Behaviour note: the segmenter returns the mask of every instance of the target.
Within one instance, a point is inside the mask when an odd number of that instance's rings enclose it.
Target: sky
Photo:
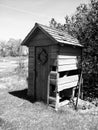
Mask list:
[[[56,21],[62,23],[64,23],[64,17],[67,15],[72,15],[75,11],[76,7],[80,5],[82,3],[86,3],[86,4],[90,1],[88,0],[0,0],[0,40],[8,40],[9,38],[22,39],[22,41],[33,27],[36,22],[45,25],[49,25],[49,20],[50,22],[51,18],[55,18]]]

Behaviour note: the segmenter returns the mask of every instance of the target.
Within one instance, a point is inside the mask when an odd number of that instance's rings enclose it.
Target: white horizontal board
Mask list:
[[[77,59],[75,58],[73,59],[58,59],[58,65],[62,65],[71,64],[76,64],[77,63]]]
[[[56,98],[54,97],[50,97],[49,95],[49,100],[56,101]]]
[[[60,107],[61,106],[67,105],[69,102],[69,100],[65,100],[61,102],[60,102],[58,106]]]
[[[69,58],[73,59],[76,59],[78,57],[76,56],[70,56],[62,55],[58,55],[58,59],[61,59],[59,58],[64,59],[71,59]]]
[[[78,83],[78,75],[70,76],[66,76],[66,75],[63,77],[58,79],[58,84],[63,84],[72,82],[77,81]]]
[[[60,66],[59,64],[58,68],[58,72],[67,71],[69,70],[73,70],[77,69],[77,65],[76,64],[73,64],[69,65],[62,65]]]
[[[58,91],[62,91],[62,90],[71,88],[77,86],[77,83],[79,82],[75,81],[73,82],[71,82],[66,84],[58,85]]]

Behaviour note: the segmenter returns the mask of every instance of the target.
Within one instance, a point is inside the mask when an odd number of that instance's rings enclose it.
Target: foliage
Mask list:
[[[6,45],[8,52],[9,50],[9,55],[12,56],[18,56],[19,55],[19,51],[21,43],[21,40],[19,39],[20,40],[10,39],[9,40]]]
[[[7,41],[1,41],[0,44],[0,56],[4,56],[2,57],[9,56],[13,56],[13,57],[17,56],[24,55],[22,48],[23,48],[21,45],[21,41],[22,43],[21,39],[16,39],[18,40],[14,39],[10,38],[12,39],[8,39],[10,40],[6,42]],[[26,54],[27,56],[27,53]]]
[[[59,30],[63,30],[64,32],[65,28],[64,25],[60,24],[62,23],[57,23],[53,17],[50,22],[49,21],[50,27],[55,28]]]
[[[84,94],[86,94],[86,96],[95,97],[93,96],[98,96],[98,95],[96,95],[98,91],[98,0],[91,0],[89,4],[88,5],[84,4],[81,4],[81,5],[77,7],[76,12],[71,17],[67,16],[65,18],[65,23],[64,25],[61,25],[60,29],[62,29],[62,26],[64,30],[69,32],[72,36],[76,37],[79,41],[84,47],[83,51],[82,52],[82,68],[83,72],[84,86]],[[50,23],[51,26],[56,28],[61,24],[57,23],[53,18]],[[51,25],[52,24],[54,25]]]
[[[5,45],[6,47],[5,41],[1,41],[0,44],[0,56],[3,56],[4,58],[5,54],[5,52],[4,54],[5,50]]]

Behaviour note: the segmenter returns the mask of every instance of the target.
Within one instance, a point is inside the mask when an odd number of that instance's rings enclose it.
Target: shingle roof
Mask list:
[[[26,45],[26,42],[32,34],[36,28],[40,28],[45,34],[46,32],[46,36],[47,35],[53,40],[58,43],[68,44],[71,45],[78,46],[82,47],[82,45],[78,43],[80,42],[75,38],[70,35],[66,32],[64,31],[60,31],[54,28],[43,25],[36,23],[34,27],[24,40],[23,39],[22,45]]]

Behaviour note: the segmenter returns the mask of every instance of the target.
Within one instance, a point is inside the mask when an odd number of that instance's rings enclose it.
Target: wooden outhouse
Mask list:
[[[67,98],[71,98],[73,91],[72,91],[77,85],[79,78],[77,64],[77,57],[81,55],[82,45],[79,44],[78,40],[69,35],[67,32],[59,31],[53,28],[49,27],[36,23],[34,27],[26,37],[23,41],[22,45],[26,45],[28,47],[29,51],[29,55],[28,72],[28,95],[32,97],[35,101],[42,101],[45,103],[50,104],[54,104],[57,108],[64,104],[64,103]]]

